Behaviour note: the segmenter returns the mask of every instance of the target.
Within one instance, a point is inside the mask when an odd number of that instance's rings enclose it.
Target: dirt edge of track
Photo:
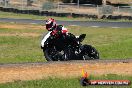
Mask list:
[[[53,63],[44,63],[46,64],[41,63],[35,64],[37,63],[27,64],[20,64],[0,65],[0,83],[12,82],[16,81],[25,80],[29,80],[44,79],[50,77],[65,77],[63,78],[77,77],[81,76],[82,69],[88,73],[88,74],[96,76],[111,74],[124,75],[132,75],[132,62],[118,62],[114,63],[109,61],[107,63],[105,62],[102,63],[98,62],[82,63],[84,62],[67,62],[63,63],[59,62]]]

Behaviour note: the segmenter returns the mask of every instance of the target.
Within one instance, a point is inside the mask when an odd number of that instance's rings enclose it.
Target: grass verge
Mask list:
[[[47,20],[49,18],[53,18],[58,20],[71,21],[75,21],[79,20],[84,21],[88,20],[88,19],[81,17],[83,18],[78,18],[66,17],[62,17],[48,16],[40,16],[28,14],[19,14],[8,12],[4,12],[0,11],[0,18],[11,18],[24,19],[32,19],[36,20],[34,19],[39,20]]]
[[[44,57],[43,59],[43,53],[41,49],[40,48],[40,43],[43,32],[47,32],[46,31],[41,25],[34,25],[9,23],[1,23],[0,26],[0,63],[12,63],[31,62],[42,62],[46,61]],[[89,44],[93,46],[99,51],[101,60],[102,59],[121,59],[132,58],[132,36],[132,32],[131,28],[96,28],[86,27],[72,26],[68,26],[69,32],[70,32],[76,35],[79,35],[83,33],[86,33],[87,35],[84,41],[83,40],[83,44]]]
[[[84,88],[84,87],[80,85],[80,80],[79,82],[80,77],[76,78],[64,78],[66,79],[62,78],[53,78],[49,77],[51,78],[41,80],[27,81],[17,81],[13,83],[0,84],[0,88]],[[128,80],[132,81],[132,77],[128,76],[124,76],[112,74],[108,74],[108,75],[99,76],[93,77],[95,76],[90,76],[90,79],[93,80],[100,80],[98,79],[102,80],[100,79],[104,80],[102,79],[117,80]],[[101,86],[95,85],[97,86],[88,86],[85,88],[132,88],[132,85],[126,86]]]
[[[132,22],[131,20],[121,19],[122,20],[118,19],[120,20],[115,20],[101,19],[94,19],[90,18],[89,20],[89,18],[81,17],[75,17],[77,18],[69,17],[62,17],[48,16],[40,16],[28,14],[19,14],[8,12],[4,12],[0,11],[0,18],[10,18],[23,19],[28,19],[41,20],[47,20],[49,18],[53,18],[58,20],[69,21],[99,21],[112,22]]]

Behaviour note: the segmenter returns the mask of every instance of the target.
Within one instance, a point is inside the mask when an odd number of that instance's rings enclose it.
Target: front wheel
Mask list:
[[[61,54],[60,56],[54,48],[45,48],[47,49],[43,49],[44,55],[47,61],[59,61],[61,57]]]
[[[62,50],[60,51],[58,51],[54,48],[45,48],[47,49],[43,49],[44,55],[47,61],[65,61],[69,60],[70,53]],[[68,51],[69,51],[69,50],[68,49]]]
[[[83,48],[81,54],[82,54],[82,58],[85,60],[90,60],[99,59],[99,53],[95,48],[90,45],[84,45],[82,46]]]

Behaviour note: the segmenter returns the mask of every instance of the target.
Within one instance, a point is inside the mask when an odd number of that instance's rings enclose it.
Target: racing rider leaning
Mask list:
[[[43,39],[41,43],[43,43],[51,36],[56,36],[60,34],[67,34],[68,33],[67,28],[66,28],[62,25],[57,25],[55,20],[52,18],[51,18],[47,20],[46,23],[46,29],[51,32],[46,33],[48,34],[43,38]],[[43,45],[42,47],[44,47],[44,45],[45,44],[40,44]]]
[[[44,42],[51,36],[57,37],[59,34],[67,35],[66,36],[71,38],[72,37],[74,39],[76,39],[74,35],[70,33],[69,34],[67,28],[66,28],[62,25],[57,25],[55,20],[52,18],[51,18],[47,20],[46,23],[46,29],[49,31],[46,35],[41,42],[41,44],[42,46],[40,47],[44,47]]]

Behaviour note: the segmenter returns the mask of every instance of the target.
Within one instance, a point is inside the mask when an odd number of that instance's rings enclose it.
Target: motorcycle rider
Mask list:
[[[46,23],[46,28],[48,31],[52,31],[53,35],[57,33],[55,32],[61,31],[62,34],[65,33],[69,32],[67,31],[67,27],[66,29],[63,25],[57,25],[55,20],[52,18],[51,18],[47,20]]]
[[[57,25],[55,20],[52,18],[51,18],[47,20],[46,23],[46,28],[49,32],[47,34],[43,39],[41,43],[42,47],[44,47],[44,42],[51,36],[55,36],[56,37],[60,34],[62,34],[67,35],[68,33],[67,27],[66,29],[63,25]]]
[[[69,33],[68,32],[67,28],[66,28],[62,25],[57,25],[55,20],[52,18],[51,18],[46,21],[46,28],[49,32],[44,36],[41,42],[41,50],[42,48],[47,61],[66,60],[71,59],[75,59],[77,57],[85,59],[88,58],[89,60],[89,56],[87,56],[87,54],[93,55],[93,54],[95,55],[95,59],[97,58],[98,60],[99,56],[99,55],[97,51],[93,52],[94,48],[90,47],[92,46],[86,45],[82,45],[80,46],[81,42],[80,44],[81,39],[84,39],[85,35],[86,34],[81,35],[78,37],[74,36],[73,34]],[[59,46],[63,45],[60,50],[62,51],[55,51],[59,48],[56,48],[56,43]],[[55,41],[51,41],[54,40],[61,40],[62,38],[62,41],[57,42]],[[51,47],[47,47],[48,44],[50,46],[51,43]],[[49,52],[50,50],[52,51],[53,49],[53,53]],[[91,49],[90,50],[90,51],[87,50]],[[92,54],[91,53],[92,51]]]

